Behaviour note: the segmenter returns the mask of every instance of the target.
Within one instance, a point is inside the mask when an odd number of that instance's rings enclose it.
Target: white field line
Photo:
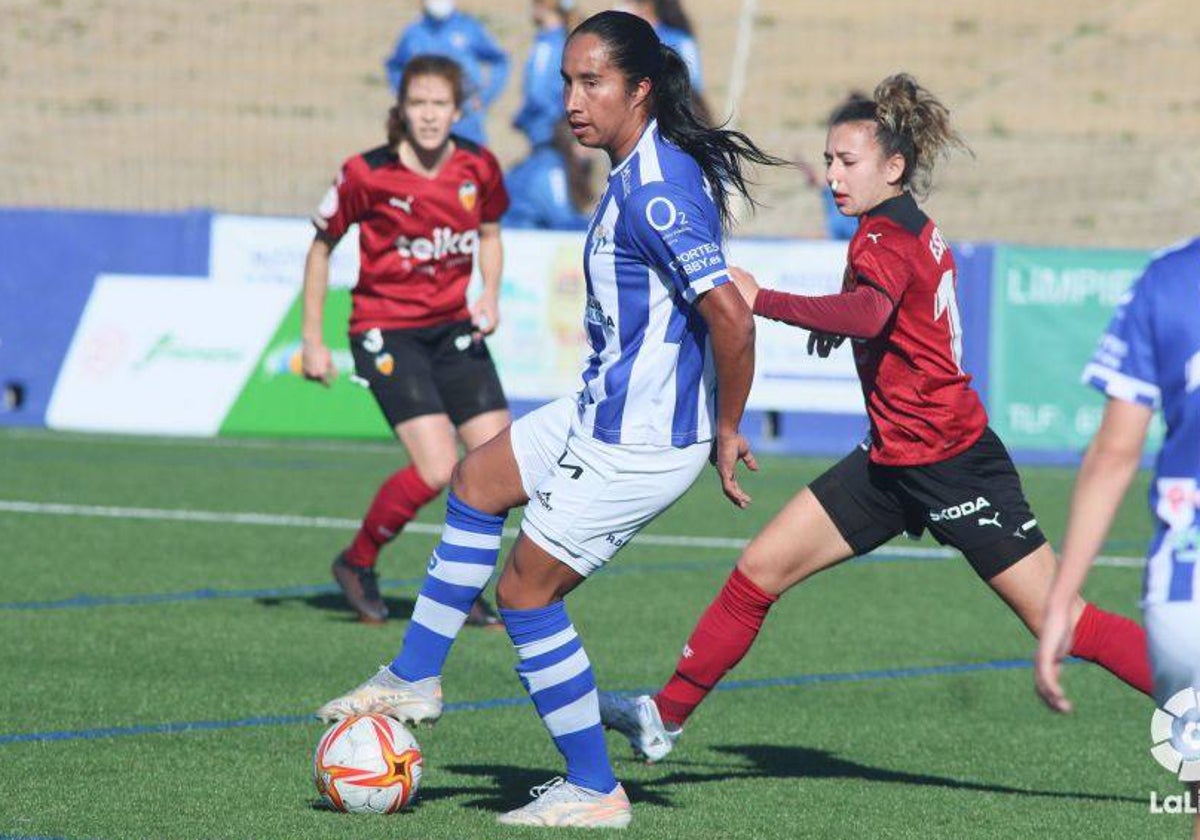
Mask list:
[[[105,518],[128,520],[165,521],[211,524],[349,530],[358,528],[360,520],[336,517],[305,516],[251,512],[235,512],[107,506],[35,502],[19,500],[0,500],[0,513]],[[641,534],[636,539],[636,545],[723,550],[738,550],[747,544],[747,539],[655,534]],[[884,546],[873,552],[873,556],[924,559],[952,558],[958,553],[945,547],[904,546]],[[1140,568],[1145,565],[1142,557],[1102,556],[1097,559],[1097,565],[1113,567]],[[414,533],[439,534],[442,527],[426,523],[408,523],[406,530]],[[503,535],[511,538],[517,535],[517,529],[507,528]]]

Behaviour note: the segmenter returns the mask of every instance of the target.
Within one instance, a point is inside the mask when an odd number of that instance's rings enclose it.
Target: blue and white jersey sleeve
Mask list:
[[[1159,374],[1156,361],[1152,288],[1148,273],[1136,282],[1118,308],[1083,374],[1083,382],[1094,387],[1110,397],[1156,409],[1160,406]]]
[[[629,195],[620,218],[629,242],[644,260],[670,281],[674,290],[691,305],[704,293],[730,280],[722,244],[720,223],[715,206],[706,195],[695,196],[668,182],[658,181],[642,186]]]

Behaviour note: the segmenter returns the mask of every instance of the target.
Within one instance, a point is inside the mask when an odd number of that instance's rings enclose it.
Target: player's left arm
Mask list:
[[[717,437],[713,456],[725,496],[741,509],[747,507],[752,499],[740,486],[736,474],[736,464],[742,460],[751,471],[756,471],[758,467],[747,440],[740,432],[740,424],[753,380],[755,357],[755,327],[752,313],[732,283],[724,282],[701,295],[694,305],[697,311],[707,324],[717,377]]]
[[[483,286],[481,293],[471,306],[471,317],[477,333],[483,337],[494,332],[500,321],[499,299],[501,278],[503,266],[503,250],[499,222],[481,224],[479,230],[479,240],[478,263]]]
[[[680,298],[695,309],[707,324],[717,378],[717,436],[713,455],[725,495],[738,507],[745,508],[752,499],[739,486],[735,471],[738,460],[754,471],[758,467],[745,438],[740,433],[740,424],[753,378],[755,329],[752,313],[731,281],[721,242],[721,227],[712,203],[670,183],[655,182],[633,191],[620,218],[635,247],[646,261],[669,279]]]

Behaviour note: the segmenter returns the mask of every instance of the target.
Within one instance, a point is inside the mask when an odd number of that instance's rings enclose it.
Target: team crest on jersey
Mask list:
[[[474,210],[476,204],[478,190],[475,183],[471,181],[465,181],[459,188],[458,193],[458,197],[463,208],[469,212]]]
[[[376,369],[384,376],[389,376],[393,373],[395,365],[394,358],[390,353],[385,352],[376,356],[374,361]]]

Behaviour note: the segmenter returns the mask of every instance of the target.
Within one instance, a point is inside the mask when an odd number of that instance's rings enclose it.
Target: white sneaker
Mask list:
[[[683,729],[669,730],[662,720],[656,704],[648,694],[632,698],[608,692],[599,692],[600,717],[603,725],[620,733],[628,739],[636,756],[652,763],[660,761],[670,753]]]
[[[557,827],[600,828],[625,828],[631,821],[631,806],[622,786],[618,784],[609,794],[593,791],[565,781],[562,777],[556,777],[530,790],[534,801],[522,807],[498,816],[497,820],[500,824]]]
[[[413,682],[405,681],[394,674],[384,665],[375,675],[346,694],[329,701],[317,710],[316,716],[327,723],[354,715],[381,714],[392,717],[408,725],[423,723],[431,725],[441,716],[443,703],[440,677],[431,677]]]

